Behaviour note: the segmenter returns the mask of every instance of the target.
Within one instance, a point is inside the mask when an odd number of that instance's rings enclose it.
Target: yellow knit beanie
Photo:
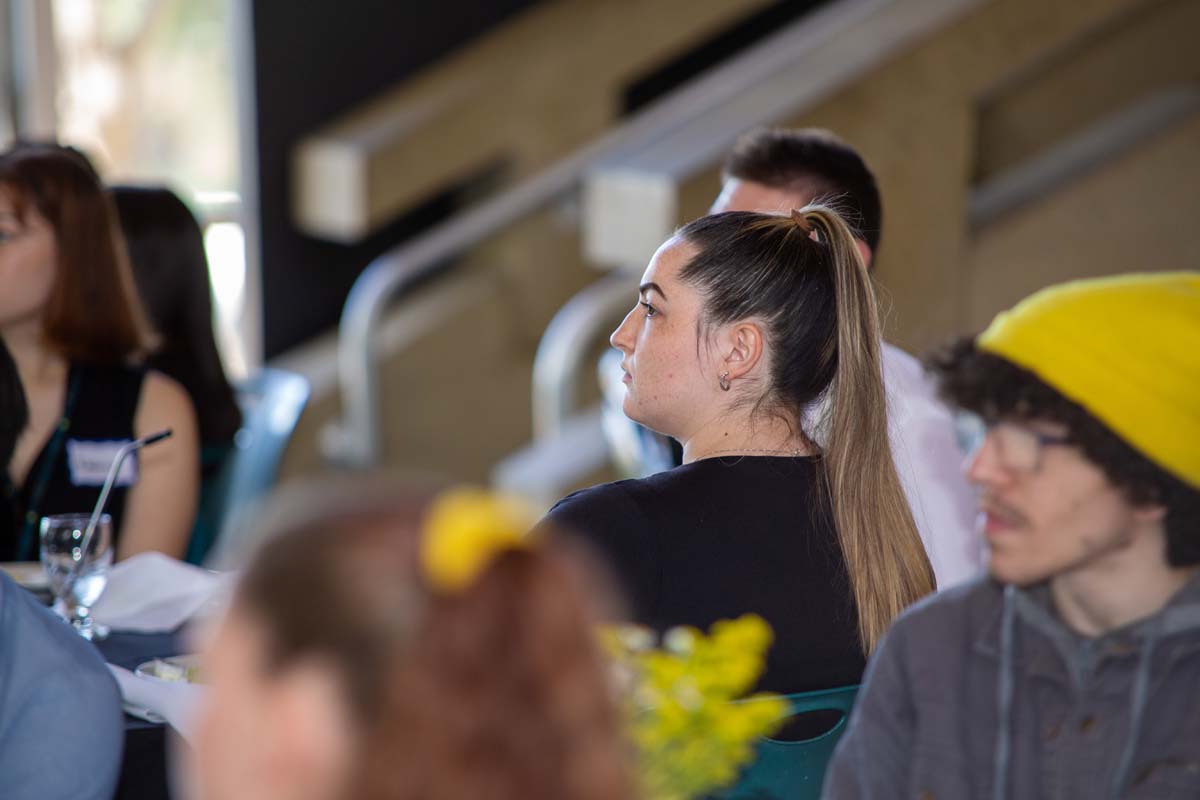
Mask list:
[[[1200,488],[1200,271],[1138,274],[1076,281],[1044,289],[999,315],[976,341],[978,347],[1034,372],[1044,382],[1083,407],[1144,456],[1193,487]]]

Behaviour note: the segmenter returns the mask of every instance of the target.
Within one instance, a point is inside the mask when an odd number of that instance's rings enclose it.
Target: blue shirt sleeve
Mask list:
[[[0,574],[0,769],[4,797],[10,800],[109,800],[115,791],[120,769],[124,730],[119,690],[97,650],[49,610],[40,606],[34,598]]]

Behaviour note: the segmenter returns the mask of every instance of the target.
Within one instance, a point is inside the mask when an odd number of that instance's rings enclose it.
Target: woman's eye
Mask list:
[[[639,301],[639,304],[645,308],[647,317],[652,317],[656,315],[657,311],[650,303],[643,301]]]

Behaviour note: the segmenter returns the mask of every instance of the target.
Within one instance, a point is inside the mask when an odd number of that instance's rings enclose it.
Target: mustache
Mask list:
[[[1027,524],[1027,518],[1018,510],[1001,502],[992,495],[986,492],[979,497],[980,510],[992,516],[998,517],[1008,524],[1016,526]]]

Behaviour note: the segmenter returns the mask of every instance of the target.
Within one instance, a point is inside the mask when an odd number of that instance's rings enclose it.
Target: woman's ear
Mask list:
[[[729,371],[728,380],[747,376],[755,367],[763,356],[764,340],[761,329],[757,323],[752,321],[745,321],[730,325],[723,334],[722,349],[725,355],[725,369]]]

